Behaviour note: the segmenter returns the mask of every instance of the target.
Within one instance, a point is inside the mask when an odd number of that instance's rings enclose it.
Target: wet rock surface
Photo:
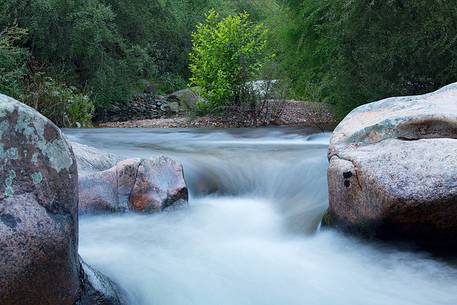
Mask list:
[[[82,291],[79,299],[76,305],[123,305],[128,303],[121,292],[120,294],[121,289],[104,275],[97,271],[80,259],[81,261],[81,275]]]
[[[393,98],[370,104],[355,109],[335,130],[329,150],[329,158],[330,162],[328,174],[330,203],[328,221],[345,229],[365,235],[387,239],[413,241],[425,246],[455,248],[457,243],[457,83],[430,94],[414,97]]]
[[[119,157],[109,153],[104,152],[92,147],[74,142],[70,142],[71,147],[72,146],[76,159],[78,167],[78,172],[81,174],[106,170],[114,166],[120,159]]]
[[[121,212],[132,211],[149,213],[162,211],[172,206],[185,205],[188,199],[188,192],[183,173],[182,165],[179,163],[167,157],[162,156],[152,160],[146,159],[128,159],[120,162],[110,169],[81,176],[79,180],[80,192],[80,213],[115,212]]]
[[[81,295],[80,261],[77,253],[78,245],[78,179],[76,161],[71,148],[57,127],[47,119],[31,108],[0,93],[0,305],[11,305],[37,304],[44,305],[74,305]]]

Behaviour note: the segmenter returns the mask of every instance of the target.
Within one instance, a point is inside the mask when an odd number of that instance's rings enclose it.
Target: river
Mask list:
[[[126,157],[151,157],[164,154],[179,160],[184,164],[185,175],[190,191],[189,208],[153,215],[141,215],[133,214],[81,217],[79,251],[84,259],[122,286],[134,304],[141,305],[379,305],[457,305],[457,269],[424,253],[412,252],[356,239],[331,230],[320,230],[319,222],[328,205],[326,177],[327,161],[326,155],[330,134],[324,133],[313,134],[310,129],[272,129],[209,130],[187,129],[72,129],[63,131],[71,140],[96,147]]]

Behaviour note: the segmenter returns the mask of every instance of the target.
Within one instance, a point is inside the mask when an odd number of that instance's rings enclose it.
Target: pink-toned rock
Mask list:
[[[123,305],[115,286],[107,278],[99,274],[96,278],[85,264],[82,268],[78,252],[78,178],[76,162],[73,152],[60,131],[54,124],[33,109],[0,93],[0,305],[23,305],[28,304],[51,305]]]
[[[79,272],[77,224],[77,176],[76,163],[71,149],[58,128],[51,122],[33,109],[5,96],[0,94],[0,304],[10,305],[35,304],[52,305],[56,304],[73,305],[79,294],[80,289]]]
[[[117,174],[115,170],[108,170],[106,171],[88,174],[83,176],[81,175],[79,179],[79,213],[93,213],[103,211],[119,211],[120,209],[118,202],[117,183]]]
[[[152,161],[144,160],[138,168],[135,184],[130,195],[130,203],[136,211],[148,212],[159,211],[167,208],[173,205],[182,203],[188,199],[188,191],[184,179],[182,165],[166,157],[160,157]]]
[[[149,213],[162,211],[172,206],[182,205],[187,203],[188,197],[188,191],[185,182],[183,172],[182,165],[175,161],[166,157],[162,156],[153,160],[145,159],[128,159],[120,162],[112,168],[105,171],[88,174],[80,177],[79,181],[80,189],[80,213],[109,212],[121,212],[132,211]]]

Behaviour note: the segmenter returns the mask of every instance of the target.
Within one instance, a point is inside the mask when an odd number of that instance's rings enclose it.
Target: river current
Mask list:
[[[190,191],[189,208],[153,215],[122,214],[81,217],[79,251],[84,260],[101,271],[123,287],[133,304],[143,305],[457,305],[457,269],[422,252],[414,252],[356,239],[332,230],[321,230],[318,225],[328,205],[326,172],[327,166],[327,150],[330,134],[303,129],[244,129],[222,130],[174,129],[68,129],[63,131],[69,139],[126,157],[152,157],[163,154],[183,162],[186,180]]]

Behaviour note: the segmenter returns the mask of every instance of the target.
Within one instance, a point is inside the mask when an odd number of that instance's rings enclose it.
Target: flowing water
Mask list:
[[[326,179],[328,134],[310,134],[310,130],[277,129],[215,130],[93,129],[64,131],[70,139],[127,157],[150,157],[163,154],[179,159],[184,165],[185,177],[190,189],[190,207],[173,212],[153,215],[139,215],[133,214],[85,217],[80,219],[80,254],[85,260],[110,277],[123,287],[134,304],[143,305],[375,305],[457,305],[457,269],[421,253],[415,253],[360,241],[331,230],[319,230],[319,222],[328,204]]]

